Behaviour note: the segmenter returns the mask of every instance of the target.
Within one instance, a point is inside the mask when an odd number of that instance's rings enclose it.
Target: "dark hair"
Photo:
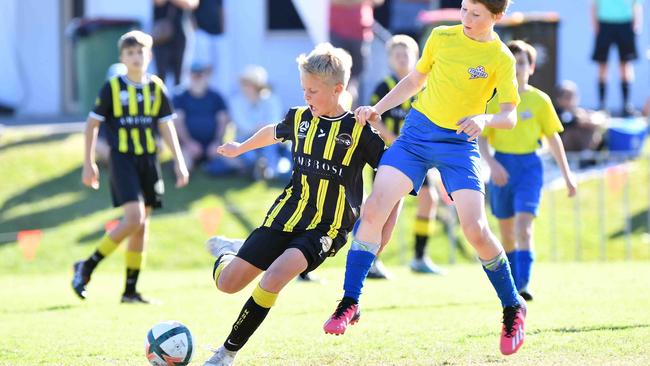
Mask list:
[[[497,15],[501,13],[505,13],[510,2],[510,0],[472,0],[472,2],[476,3],[480,3],[484,5],[492,14]]]
[[[536,62],[537,53],[534,47],[524,41],[520,40],[511,40],[507,45],[509,49],[512,53],[514,55],[521,53],[525,54],[529,62],[529,64],[534,65]]]

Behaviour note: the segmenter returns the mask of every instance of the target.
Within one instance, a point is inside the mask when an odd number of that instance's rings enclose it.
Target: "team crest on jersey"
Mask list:
[[[320,238],[320,243],[322,247],[321,253],[327,253],[331,249],[333,241],[332,240],[329,236],[324,236]]]
[[[533,117],[533,115],[530,109],[527,109],[520,114],[520,118],[521,120],[525,120],[529,119]]]
[[[353,140],[351,136],[349,134],[345,133],[341,133],[336,137],[335,142],[338,144],[344,145],[345,149],[349,149],[352,145],[353,144]]]
[[[299,125],[298,132],[298,138],[305,138],[310,126],[310,121],[301,121]]]
[[[487,78],[488,77],[488,73],[486,72],[484,67],[480,65],[472,69],[471,66],[468,70],[470,77],[469,79]]]
[[[129,103],[129,94],[127,90],[121,90],[119,95],[122,105],[128,105]],[[138,103],[143,101],[144,99],[143,95],[140,93],[136,92],[136,99]],[[152,95],[150,98],[151,102],[153,102],[155,98],[156,97]]]

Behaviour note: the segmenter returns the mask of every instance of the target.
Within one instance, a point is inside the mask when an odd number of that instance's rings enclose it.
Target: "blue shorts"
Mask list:
[[[461,189],[469,189],[484,192],[484,186],[480,176],[480,156],[477,141],[467,142],[469,137],[466,133],[456,134],[455,130],[443,128],[435,124],[420,112],[412,108],[407,115],[400,135],[383,155],[379,165],[389,165],[399,170],[411,179],[413,186],[412,195],[417,195],[422,185],[428,170],[435,167],[439,170],[444,187],[449,194]]]
[[[509,154],[496,152],[494,158],[501,163],[508,173],[509,177],[508,183],[504,186],[497,186],[490,180],[488,187],[490,205],[494,216],[500,219],[504,219],[512,217],[517,213],[526,212],[537,216],[543,183],[543,169],[541,159],[536,153],[522,154]]]

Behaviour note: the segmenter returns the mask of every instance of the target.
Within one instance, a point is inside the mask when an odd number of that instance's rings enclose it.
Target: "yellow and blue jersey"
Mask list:
[[[526,154],[534,152],[539,148],[541,136],[549,136],[563,131],[562,123],[559,119],[549,96],[540,90],[529,85],[527,90],[521,93],[521,101],[517,108],[517,123],[515,127],[510,130],[490,128],[486,128],[483,132],[489,143],[497,152],[511,154]],[[498,112],[499,106],[496,100],[492,100],[488,105],[487,112],[492,113]]]
[[[485,113],[488,102],[493,98],[495,90],[498,103],[511,103],[518,104],[520,99],[517,90],[514,57],[495,32],[492,41],[480,42],[472,40],[464,34],[462,25],[436,27],[426,42],[422,56],[416,66],[417,71],[428,75],[425,89],[419,93],[413,107],[422,113],[430,120],[442,128],[457,129],[456,123],[463,117]]]

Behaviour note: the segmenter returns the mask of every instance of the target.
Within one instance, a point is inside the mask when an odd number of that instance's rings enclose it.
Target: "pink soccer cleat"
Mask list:
[[[516,306],[506,306],[503,310],[503,324],[500,342],[500,350],[503,355],[510,355],[516,353],[524,343],[525,334],[524,323],[527,309],[525,301],[520,297],[520,304]]]
[[[358,303],[351,299],[344,297],[339,303],[334,313],[325,323],[323,327],[325,333],[329,334],[340,335],[344,334],[348,326],[357,323],[360,317],[360,311]]]

